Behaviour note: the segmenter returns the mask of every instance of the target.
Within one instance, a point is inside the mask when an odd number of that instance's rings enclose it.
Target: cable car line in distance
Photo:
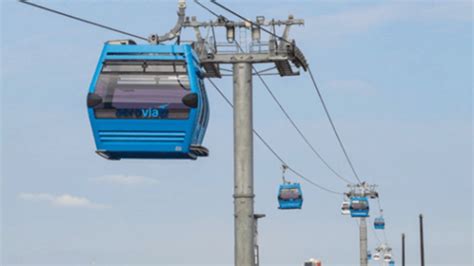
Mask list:
[[[288,113],[280,102],[273,93],[270,88],[261,75],[254,66],[252,66],[253,70],[260,80],[270,95],[279,107],[280,109],[288,120],[298,133],[303,140],[309,147],[312,151],[323,163],[334,175],[343,181],[349,184],[354,184],[345,178],[336,171],[322,156],[310,142]],[[193,1],[210,13],[218,18],[222,18],[225,20],[229,20],[222,15],[220,15],[213,11],[209,8],[197,0]],[[237,45],[239,50],[243,52],[243,50],[239,42],[235,40],[236,45]]]
[[[266,82],[260,74],[256,73],[258,77],[268,92],[277,104],[281,110],[298,133],[306,144],[307,144],[312,151],[321,161],[334,175],[343,181],[349,184],[353,184],[354,183],[350,181],[345,178],[336,171],[322,156],[310,142],[287,112],[279,101],[271,90]]]
[[[313,84],[316,90],[325,111],[327,117],[335,134],[339,144],[352,171],[359,183],[363,183],[362,182],[357,173],[341,139],[329,112],[324,100],[309,66],[309,64],[307,68]],[[215,0],[211,0],[211,4],[212,3],[216,5],[230,13],[260,29],[273,36],[279,39],[288,43],[293,44],[290,41],[270,31],[258,24],[246,18],[238,13],[223,5],[219,3]]]
[[[379,246],[382,242],[383,243],[375,230],[373,226],[370,226],[374,223],[373,222],[370,218],[368,219],[369,225],[371,228],[371,230],[373,234],[377,240],[377,241],[379,244]],[[385,241],[386,243],[386,238]]]
[[[148,38],[147,38],[134,34],[124,31],[111,27],[95,22],[77,17],[60,11],[56,10],[40,5],[30,2],[26,0],[17,0],[21,3],[35,7],[43,10],[63,16],[67,17],[71,19],[75,20],[88,24],[101,28],[115,32],[146,41],[148,41]]]
[[[312,82],[320,100],[323,107],[326,115],[331,125],[333,131],[336,137],[340,147],[343,152],[346,159],[355,177],[361,184],[362,182],[343,143],[341,138],[335,126],[335,124],[330,114],[326,104],[317,84],[314,76],[308,64],[308,71]],[[274,33],[246,18],[234,11],[226,7],[219,3],[215,0],[211,0],[212,3],[220,7],[230,13],[240,18],[254,26],[279,39],[288,43],[292,43],[291,42],[282,37],[277,35]],[[284,163],[282,159],[260,135],[254,129],[254,133],[281,162]],[[222,97],[226,100],[228,104],[232,106],[231,102],[227,98],[211,80],[209,80]],[[287,168],[298,176],[300,176],[307,181],[320,188],[323,189],[320,185],[314,184],[309,180],[300,175],[300,174],[290,167]],[[219,16],[214,12],[200,3],[197,3],[201,6],[214,15]],[[380,239],[372,226],[370,226],[378,242],[381,243]],[[258,73],[259,72],[255,71],[260,79],[261,79],[262,83],[266,84]],[[385,230],[383,230],[385,241],[387,241]],[[378,199],[379,208],[381,208],[380,204],[380,200]]]
[[[335,126],[335,124],[330,114],[321,92],[318,87],[315,79],[310,67],[308,65],[308,72],[312,81],[312,82],[320,100],[326,115],[331,125],[333,131],[343,152],[348,163],[354,175],[360,183],[362,183],[361,179],[359,177],[347,152],[343,143]]]
[[[309,147],[312,151],[323,163],[334,175],[343,181],[349,184],[354,184],[345,178],[336,171],[322,156],[311,143],[308,139],[303,133],[296,123],[292,118],[272,91],[267,83],[260,74],[254,66],[252,66],[255,73],[258,77],[261,82],[264,86],[266,90],[270,95],[275,102],[283,113],[287,119],[295,129],[303,140]],[[243,50],[239,42],[235,41],[239,49],[243,52]]]
[[[312,151],[330,171],[337,177],[343,181],[349,184],[353,184],[354,183],[350,181],[345,178],[336,171],[322,156],[311,143],[303,133],[296,123],[291,117],[276,97],[272,91],[269,86],[263,78],[257,71],[254,66],[253,68],[256,73],[256,74],[266,89],[266,90],[279,107],[280,109],[288,120],[298,133],[306,144],[307,144]],[[238,45],[241,50],[239,43]]]
[[[340,195],[343,195],[343,193],[332,190],[318,184],[303,175],[297,171],[285,162],[285,161],[274,149],[255,129],[252,129],[254,133],[257,137],[267,148],[281,163],[282,164],[288,166],[288,170],[292,172],[296,175],[309,183],[314,186],[329,193]],[[232,103],[225,95],[222,91],[211,79],[207,78],[207,79],[229,106],[233,108],[233,104]]]

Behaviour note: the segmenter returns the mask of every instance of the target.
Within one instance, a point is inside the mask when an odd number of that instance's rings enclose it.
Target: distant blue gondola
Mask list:
[[[370,250],[369,252],[368,250],[367,255],[368,260],[371,260],[372,258],[372,254]]]
[[[286,209],[284,210],[293,209],[300,209],[302,208],[303,200],[301,185],[297,183],[284,183],[280,185],[278,195],[279,209]]]
[[[133,41],[125,42],[109,42],[105,44],[89,90],[87,102],[89,116],[98,154],[108,159],[136,158],[141,159],[195,159],[199,156],[208,156],[208,151],[205,147],[201,146],[207,126],[209,117],[209,107],[198,58],[192,49],[190,45],[135,45]]]
[[[385,222],[383,217],[381,216],[374,219],[374,228],[378,230],[384,230],[385,228]]]
[[[396,261],[392,260],[389,262],[389,266],[395,266],[395,262]]]
[[[351,197],[350,202],[350,209],[351,217],[369,217],[369,203],[367,197]]]

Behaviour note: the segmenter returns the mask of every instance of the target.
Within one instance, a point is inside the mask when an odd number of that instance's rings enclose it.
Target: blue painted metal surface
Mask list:
[[[378,230],[384,230],[385,228],[385,222],[383,217],[378,217],[374,219],[374,228]]]
[[[351,217],[369,217],[369,203],[367,197],[351,197],[350,202],[350,207]]]
[[[303,200],[301,185],[297,183],[285,183],[280,185],[278,195],[279,209],[285,209],[283,210],[294,209],[300,209],[302,208]]]
[[[109,159],[135,158],[140,159],[195,159],[208,154],[196,152],[195,147],[201,147],[209,119],[209,107],[198,59],[190,45],[117,45],[105,44],[89,89],[88,100],[88,112],[98,154]],[[181,97],[194,93],[197,98],[197,104],[195,108],[185,104]],[[95,98],[96,102],[90,104],[89,100]],[[140,66],[143,70],[136,71]],[[178,67],[182,72],[175,71]]]

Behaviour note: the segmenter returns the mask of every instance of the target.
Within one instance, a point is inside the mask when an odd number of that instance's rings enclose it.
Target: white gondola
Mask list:
[[[392,259],[392,255],[390,253],[386,253],[385,255],[384,253],[384,261],[386,262],[390,262]]]
[[[344,215],[349,215],[350,213],[350,202],[348,201],[343,201],[342,205],[341,206],[341,214]]]
[[[378,253],[374,253],[372,257],[374,261],[379,261],[380,259],[380,253],[376,252]]]

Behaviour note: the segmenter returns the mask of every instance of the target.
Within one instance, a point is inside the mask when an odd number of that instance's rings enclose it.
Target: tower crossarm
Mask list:
[[[220,65],[225,64],[233,64],[242,62],[254,64],[265,63],[273,63],[280,76],[294,76],[299,74],[298,68],[303,68],[306,72],[308,64],[302,52],[296,45],[295,41],[289,38],[290,28],[295,25],[304,25],[304,19],[296,19],[291,15],[285,20],[277,20],[275,19],[267,20],[262,16],[257,16],[255,21],[232,21],[221,15],[216,15],[217,19],[209,21],[198,21],[196,17],[186,17],[182,24],[182,28],[193,28],[197,39],[193,43],[194,48],[206,73],[206,77],[221,77]],[[249,31],[251,32],[252,39],[250,43],[240,43],[236,41],[237,27],[241,39],[246,38],[246,34],[242,38],[242,32]],[[217,27],[225,28],[226,34],[226,42],[218,42],[214,32]],[[199,29],[212,29],[212,37],[204,39]],[[270,36],[266,42],[261,40],[261,30],[268,32]],[[284,27],[283,36],[279,37],[275,32],[275,27]]]

